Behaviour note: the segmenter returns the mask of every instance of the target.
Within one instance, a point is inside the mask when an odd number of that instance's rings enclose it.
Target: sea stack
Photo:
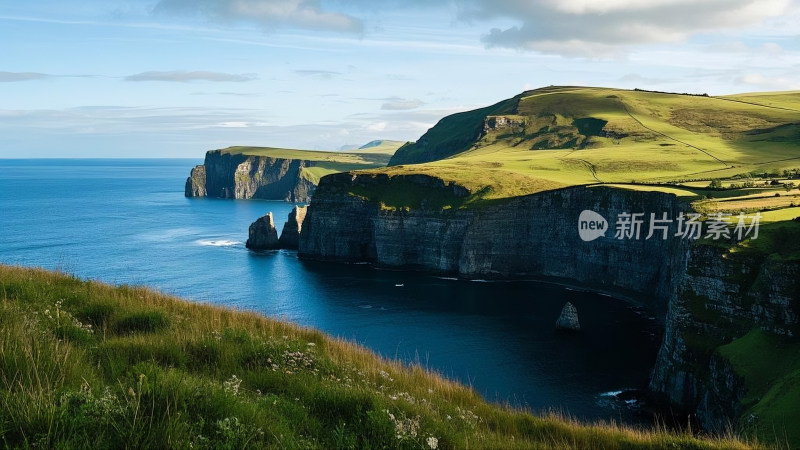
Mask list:
[[[577,331],[581,330],[576,307],[569,302],[567,302],[562,309],[561,313],[556,323],[556,330]]]
[[[289,214],[288,219],[283,228],[279,240],[280,248],[298,250],[298,244],[303,222],[306,216],[307,206],[295,206]]]
[[[249,228],[249,237],[246,243],[246,248],[255,250],[276,249],[280,247],[279,246],[277,231],[274,225],[273,216],[271,211],[264,216],[252,223]]]

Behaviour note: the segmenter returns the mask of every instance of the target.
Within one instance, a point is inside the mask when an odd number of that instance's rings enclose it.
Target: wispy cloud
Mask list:
[[[258,97],[263,95],[261,93],[247,92],[193,92],[189,95],[204,96],[208,96],[217,95],[222,96],[243,97]]]
[[[85,156],[101,156],[103,151],[115,141],[119,152],[140,156],[200,156],[205,150],[233,145],[249,145],[332,150],[350,142],[368,142],[375,139],[407,140],[416,138],[449,111],[401,111],[344,117],[340,120],[278,125],[279,119],[271,111],[237,108],[142,108],[115,106],[88,106],[77,108],[42,110],[0,110],[0,136],[7,142],[19,139],[22,144],[15,152],[21,151],[30,156],[47,154],[41,149],[50,146]],[[37,135],[37,140],[26,140],[24,136]],[[4,150],[0,147],[0,158]],[[42,147],[43,141],[49,145]]]
[[[418,99],[410,99],[410,100],[399,98],[391,98],[386,102],[382,104],[381,109],[384,110],[410,110],[418,108],[425,103]]]
[[[152,11],[157,14],[168,14],[188,16],[198,16],[214,22],[223,23],[243,22],[256,24],[268,29],[283,28],[296,28],[353,33],[363,32],[363,24],[360,19],[344,13],[325,10],[319,0],[160,0]]]
[[[0,71],[0,82],[18,82],[25,81],[38,80],[48,78],[53,76],[51,75],[42,73],[32,72],[10,72]]]
[[[208,81],[211,82],[245,82],[257,79],[254,74],[234,74],[206,71],[149,71],[128,76],[124,78],[127,81],[151,81],[174,82]]]
[[[324,70],[295,70],[294,73],[298,75],[305,76],[311,76],[328,79],[341,75],[340,72]]]

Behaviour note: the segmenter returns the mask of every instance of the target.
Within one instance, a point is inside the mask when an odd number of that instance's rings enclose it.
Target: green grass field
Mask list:
[[[469,448],[584,449],[741,449],[762,447],[732,438],[708,438],[656,429],[638,429],[610,424],[582,424],[556,416],[541,417],[483,401],[474,391],[418,367],[380,358],[359,346],[315,331],[254,314],[187,302],[140,287],[114,287],[62,274],[0,265],[0,446],[7,448],[190,448],[229,449],[262,448],[299,449],[465,449]]]

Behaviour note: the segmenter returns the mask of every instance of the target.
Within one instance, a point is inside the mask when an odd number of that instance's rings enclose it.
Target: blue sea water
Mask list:
[[[385,356],[417,363],[472,386],[488,400],[526,406],[535,411],[558,410],[582,419],[631,420],[630,415],[602,393],[646,386],[658,347],[659,331],[653,320],[632,305],[610,297],[538,282],[483,282],[459,280],[401,271],[376,270],[366,265],[344,265],[302,261],[292,251],[252,252],[244,248],[249,223],[272,210],[279,231],[293,205],[281,202],[184,198],[183,183],[196,160],[64,160],[0,160],[0,263],[62,270],[86,278],[119,284],[141,284],[196,301],[258,311],[271,317],[282,318],[357,342]],[[583,331],[573,335],[554,332],[554,323],[566,300],[577,306]]]

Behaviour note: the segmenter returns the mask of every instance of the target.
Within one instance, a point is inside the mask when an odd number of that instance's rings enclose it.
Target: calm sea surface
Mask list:
[[[536,282],[486,282],[455,280],[408,272],[377,270],[365,265],[335,265],[300,261],[292,251],[253,253],[244,247],[249,223],[272,210],[279,231],[292,205],[283,202],[188,199],[183,196],[184,181],[196,160],[0,160],[0,263],[62,270],[102,282],[146,285],[196,301],[247,309],[317,328],[360,343],[385,356],[416,362],[474,387],[489,400],[525,405],[537,411],[557,409],[584,419],[610,418],[628,420],[629,413],[601,394],[611,391],[645,387],[658,347],[658,332],[648,315],[617,299]],[[575,335],[555,334],[553,325],[565,301],[573,302],[578,310],[584,331]]]

